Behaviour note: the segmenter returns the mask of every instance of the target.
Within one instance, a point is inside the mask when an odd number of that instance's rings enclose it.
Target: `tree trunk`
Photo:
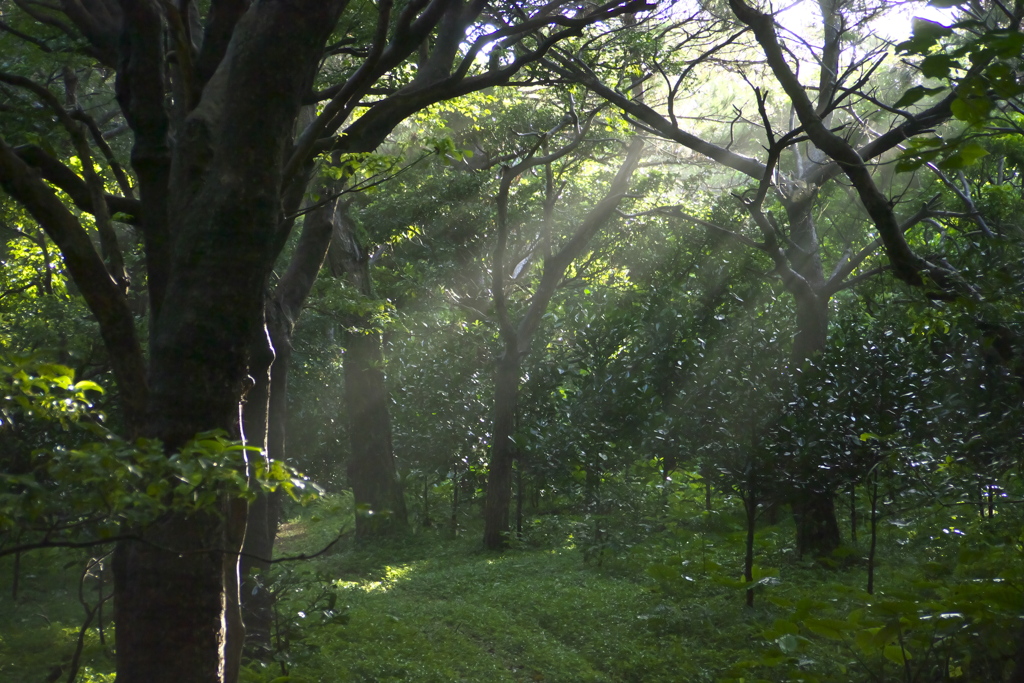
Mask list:
[[[826,556],[840,546],[839,527],[831,482],[821,482],[818,461],[820,454],[802,448],[796,463],[797,470],[794,474],[797,484],[790,501],[797,529],[797,549],[800,554],[810,553],[817,557]],[[825,348],[827,337],[828,315],[828,298],[811,292],[802,296],[795,293],[798,331],[794,341],[793,360],[797,363],[821,353]]]
[[[351,450],[347,471],[356,504],[356,539],[392,535],[406,531],[408,527],[406,506],[393,452],[387,390],[383,370],[383,356],[380,333],[367,333],[357,330],[348,334],[343,364]]]
[[[524,493],[522,471],[522,460],[521,455],[516,459],[515,474],[516,498],[516,538],[521,540],[523,531],[523,499]]]
[[[499,550],[507,547],[510,528],[510,511],[513,465],[516,455],[513,437],[517,412],[517,404],[520,375],[518,354],[512,349],[506,349],[505,355],[498,362],[495,379],[495,408],[490,465],[487,482],[484,517],[484,547],[490,550]]]
[[[856,483],[852,482],[849,486],[850,516],[851,545],[857,545],[857,527],[858,523]]]
[[[175,245],[165,252],[167,277],[151,322],[150,391],[144,435],[161,440],[171,452],[199,432],[217,428],[239,436],[239,406],[248,374],[248,346],[261,328],[268,274],[283,242],[280,233],[282,170],[302,96],[308,91],[324,43],[341,10],[341,2],[257,3],[241,18],[221,64],[179,132],[169,184],[168,216]],[[222,513],[175,514],[139,532],[145,541],[122,543],[116,564],[117,664],[119,683],[205,683],[235,680],[234,662],[225,661],[227,592],[226,577],[236,570],[245,519],[232,513],[238,501],[224,501]],[[132,81],[119,82],[119,95],[127,110],[134,111]]]
[[[458,536],[458,516],[460,489],[462,484],[461,477],[456,470],[454,478],[452,480],[452,498],[450,514],[450,529],[453,537]]]
[[[246,633],[245,647],[249,656],[256,658],[267,655],[271,648],[272,596],[267,587],[269,562],[272,556],[278,521],[279,494],[260,492],[250,505],[240,565],[242,614]],[[287,405],[287,379],[291,348],[288,334],[281,319],[279,309],[271,302],[266,306],[267,332],[273,358],[267,371],[252,375],[256,381],[246,405],[246,433],[252,445],[261,445],[252,431],[257,428],[262,428],[261,440],[263,452],[260,456],[266,464],[284,458],[284,427]],[[256,398],[260,401],[258,409],[250,412],[250,407],[257,408]]]
[[[384,359],[381,335],[366,316],[356,314],[344,322],[352,331],[347,332],[343,366],[350,445],[350,458],[347,469],[356,507],[356,539],[393,535],[408,530],[408,516],[392,443],[388,392],[383,369]],[[331,271],[334,276],[345,278],[359,296],[370,298],[373,292],[370,268],[371,257],[359,242],[343,205],[334,214],[334,230],[329,257]]]
[[[273,360],[268,371],[252,372],[256,383],[250,394],[261,396],[258,404],[254,398],[249,403],[260,411],[246,411],[247,434],[260,430],[264,449],[264,462],[285,461],[286,429],[288,397],[288,383],[294,326],[325,259],[332,235],[335,203],[329,203],[306,214],[302,231],[287,270],[264,308],[266,331],[261,337],[269,336],[269,348],[261,356]],[[273,619],[273,597],[267,585],[269,568],[277,531],[281,493],[261,493],[251,505],[240,567],[242,582],[242,611],[246,626],[248,647],[251,656],[259,657],[270,651]],[[260,384],[266,384],[267,397],[262,395]]]
[[[812,291],[799,290],[793,292],[794,297],[796,325],[797,330],[795,335],[791,357],[795,363],[801,363],[809,359],[813,359],[820,355],[826,349],[828,324],[829,320],[828,311],[829,298]]]
[[[870,540],[867,571],[868,573],[866,591],[869,595],[874,593],[877,538],[878,506],[879,497],[878,492],[878,473],[876,469],[871,475],[871,479],[869,488],[870,502],[870,509],[869,526]]]
[[[794,366],[816,358],[826,349],[829,318],[829,297],[825,290],[825,282],[816,227],[812,213],[817,188],[797,189],[784,204],[790,225],[790,246],[787,256],[794,269],[803,279],[803,283],[788,288],[794,298],[797,328],[791,356]],[[797,529],[797,548],[799,554],[810,553],[816,557],[827,556],[840,545],[839,525],[836,515],[834,496],[831,486],[815,481],[820,471],[817,465],[818,453],[802,452],[798,461],[799,470],[795,475],[799,483],[792,495],[791,505]]]
[[[811,489],[803,489],[797,492],[792,502],[794,517],[797,527],[797,551],[802,558],[806,553],[818,557],[826,556],[838,548],[840,544],[840,535],[834,503],[834,494],[830,491],[815,491]]]
[[[745,511],[747,528],[746,533],[744,568],[744,580],[750,586],[746,591],[746,606],[752,608],[754,604],[753,573],[757,510],[758,501],[756,489],[752,484],[744,498]]]
[[[142,542],[122,542],[117,548],[113,565],[116,595],[114,612],[117,625],[117,669],[119,681],[151,681],[165,683],[185,681],[221,681],[224,671],[224,598],[223,561],[224,525],[217,515],[210,513],[189,517],[178,513],[145,530]]]

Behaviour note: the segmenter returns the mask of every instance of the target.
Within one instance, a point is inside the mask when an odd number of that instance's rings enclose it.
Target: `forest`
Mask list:
[[[1024,683],[1024,0],[0,0],[0,680],[31,683],[638,682]]]

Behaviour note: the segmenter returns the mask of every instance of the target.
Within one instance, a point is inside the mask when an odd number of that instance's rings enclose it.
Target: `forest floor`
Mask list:
[[[588,557],[569,540],[563,547],[514,549],[499,555],[480,551],[477,535],[455,539],[430,532],[411,542],[367,548],[351,548],[296,568],[284,581],[295,584],[297,598],[280,605],[282,619],[289,620],[291,673],[311,681],[503,682],[508,681],[590,682],[607,681],[711,681],[741,656],[756,617],[742,614],[742,594],[727,589],[704,599],[732,602],[738,623],[714,623],[720,607],[693,600],[684,610],[668,605],[652,580],[613,569]],[[331,600],[313,590],[300,590],[326,577],[331,583]],[[294,536],[285,549],[308,551]]]
[[[947,618],[951,608],[914,597],[914,577],[905,570],[924,559],[901,527],[890,524],[881,543],[876,596],[865,594],[864,539],[826,563],[801,560],[792,552],[792,527],[766,527],[758,532],[755,605],[745,607],[746,585],[741,582],[743,536],[736,513],[696,514],[675,528],[592,539],[593,520],[552,515],[533,518],[522,541],[503,554],[481,551],[479,530],[472,526],[453,536],[450,529],[424,530],[399,540],[357,545],[345,531],[352,528],[349,502],[344,498],[293,511],[281,529],[277,558],[318,553],[342,533],[339,541],[313,559],[275,564],[276,630],[272,656],[246,665],[241,683],[474,683],[535,682],[562,683],[814,681],[903,680],[907,673],[942,664],[949,679],[980,680],[956,675],[957,656],[914,647],[915,623],[929,639],[937,627],[928,610]],[[39,683],[66,680],[84,612],[78,595],[93,601],[102,584],[99,572],[80,583],[82,556],[50,549],[22,557],[17,598],[12,598],[12,558],[0,559],[0,680]],[[113,634],[108,612],[85,633],[79,683],[111,683]],[[1006,610],[1020,612],[1013,597]]]
[[[794,611],[796,601],[829,614],[847,608],[847,596],[859,596],[865,573],[854,561],[827,566],[795,558],[790,550],[792,529],[767,528],[758,535],[759,563],[775,569],[758,569],[755,608],[745,607],[745,586],[741,583],[742,533],[723,517],[713,533],[695,533],[689,528],[630,546],[606,537],[603,547],[587,540],[593,528],[577,518],[537,517],[522,542],[502,554],[481,551],[479,530],[470,527],[453,536],[450,529],[422,531],[406,539],[358,546],[347,539],[312,561],[280,564],[279,662],[251,663],[245,681],[270,681],[288,671],[290,681],[332,681],[435,683],[472,682],[703,682],[740,680],[749,669],[762,669],[778,649],[771,637],[773,625]],[[328,543],[338,526],[337,517],[305,513],[283,525],[277,556],[314,552]],[[786,671],[772,671],[774,680],[785,680],[800,661],[791,657]],[[807,602],[826,583],[832,596]],[[829,656],[808,649],[805,657]]]

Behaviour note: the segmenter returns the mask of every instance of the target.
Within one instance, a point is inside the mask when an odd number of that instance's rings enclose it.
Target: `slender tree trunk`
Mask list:
[[[858,521],[857,514],[857,502],[856,483],[851,483],[849,487],[850,515],[851,537],[851,543],[856,546],[857,540],[857,525]]]
[[[747,528],[745,547],[744,576],[746,584],[753,584],[753,572],[757,509],[757,498],[756,491],[752,487],[744,498]],[[751,587],[746,590],[746,606],[752,608],[754,604],[754,589]]]
[[[429,478],[424,475],[423,490],[423,517],[422,528],[429,528],[433,525],[430,517],[429,498]]]
[[[288,380],[294,327],[324,261],[331,241],[335,202],[328,203],[305,214],[302,231],[286,271],[271,297],[264,304],[265,326],[250,354],[250,368],[254,383],[245,409],[246,435],[252,443],[261,446],[263,464],[286,460],[286,427],[288,408]],[[270,561],[277,532],[281,493],[259,493],[250,507],[242,555],[240,561],[242,612],[246,628],[247,648],[251,657],[260,658],[272,650],[273,596],[268,586]],[[297,206],[302,197],[295,196],[288,199],[292,207]]]
[[[257,658],[265,655],[271,650],[272,595],[267,588],[269,561],[272,556],[278,521],[279,494],[261,492],[250,505],[242,556],[240,562],[242,613],[246,629],[246,649],[250,657]],[[250,413],[249,406],[256,407],[253,399],[248,400],[245,413],[247,437],[252,429],[262,427],[264,451],[260,456],[266,464],[284,458],[284,423],[286,419],[287,379],[290,356],[290,343],[278,309],[272,302],[267,304],[267,331],[274,356],[272,363],[265,373],[253,374],[256,383],[250,394],[260,399],[262,416],[257,409]]]
[[[452,501],[450,515],[450,528],[453,537],[458,535],[458,517],[459,499],[461,484],[461,478],[456,474],[453,481],[452,494]]]
[[[516,456],[513,436],[517,414],[520,364],[552,298],[568,267],[585,248],[593,237],[614,215],[628,188],[630,180],[640,161],[644,144],[640,137],[634,137],[624,160],[604,197],[590,210],[558,252],[545,254],[540,282],[530,299],[528,309],[516,325],[512,322],[505,293],[505,259],[509,234],[508,207],[510,187],[520,175],[539,165],[547,165],[572,151],[575,141],[548,157],[526,159],[515,166],[504,168],[497,198],[497,237],[492,266],[492,293],[504,348],[496,367],[494,425],[484,518],[484,544],[487,549],[501,549],[507,545],[509,529],[509,508],[511,500],[512,466]],[[545,213],[548,219],[553,215],[557,196],[549,182],[545,200]],[[550,230],[550,221],[545,219],[546,230]]]
[[[866,590],[869,595],[874,593],[875,564],[877,541],[878,501],[878,475],[877,470],[872,473],[870,487],[870,511],[869,526],[870,540],[867,569],[868,573]]]
[[[523,501],[524,493],[522,472],[521,468],[522,462],[520,454],[516,461],[515,473],[516,489],[516,535],[521,540],[523,531]]]
[[[518,353],[511,349],[506,349],[506,353],[498,362],[495,379],[494,426],[490,465],[487,483],[484,518],[484,547],[490,550],[498,550],[507,547],[510,528],[510,511],[513,463],[516,456],[513,438],[516,418],[520,373]]]

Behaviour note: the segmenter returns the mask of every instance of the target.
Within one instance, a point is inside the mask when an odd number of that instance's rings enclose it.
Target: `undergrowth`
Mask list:
[[[1004,514],[989,517],[938,510],[910,525],[891,518],[880,529],[875,595],[866,594],[866,538],[825,559],[798,558],[792,550],[792,525],[760,527],[756,536],[755,607],[743,606],[748,584],[741,580],[743,536],[739,511],[725,501],[716,512],[679,509],[669,523],[552,514],[527,520],[524,536],[503,554],[480,551],[479,531],[470,524],[454,537],[450,530],[430,529],[398,539],[358,544],[352,539],[351,499],[335,495],[307,508],[292,510],[282,527],[277,557],[314,556],[275,564],[271,586],[277,595],[276,633],[271,656],[247,663],[241,677],[245,683],[525,682],[612,683],[799,681],[924,683],[1009,680],[1017,650],[1024,605],[1020,511],[1007,504]],[[16,599],[8,581],[0,598],[0,680],[37,682],[65,680],[84,615],[78,592],[88,604],[110,588],[108,576],[99,570],[80,582],[85,555],[49,549],[22,557]],[[103,620],[103,643],[95,621],[85,633],[78,682],[111,682],[113,634],[108,603]],[[12,557],[0,560],[0,572],[12,577]]]

